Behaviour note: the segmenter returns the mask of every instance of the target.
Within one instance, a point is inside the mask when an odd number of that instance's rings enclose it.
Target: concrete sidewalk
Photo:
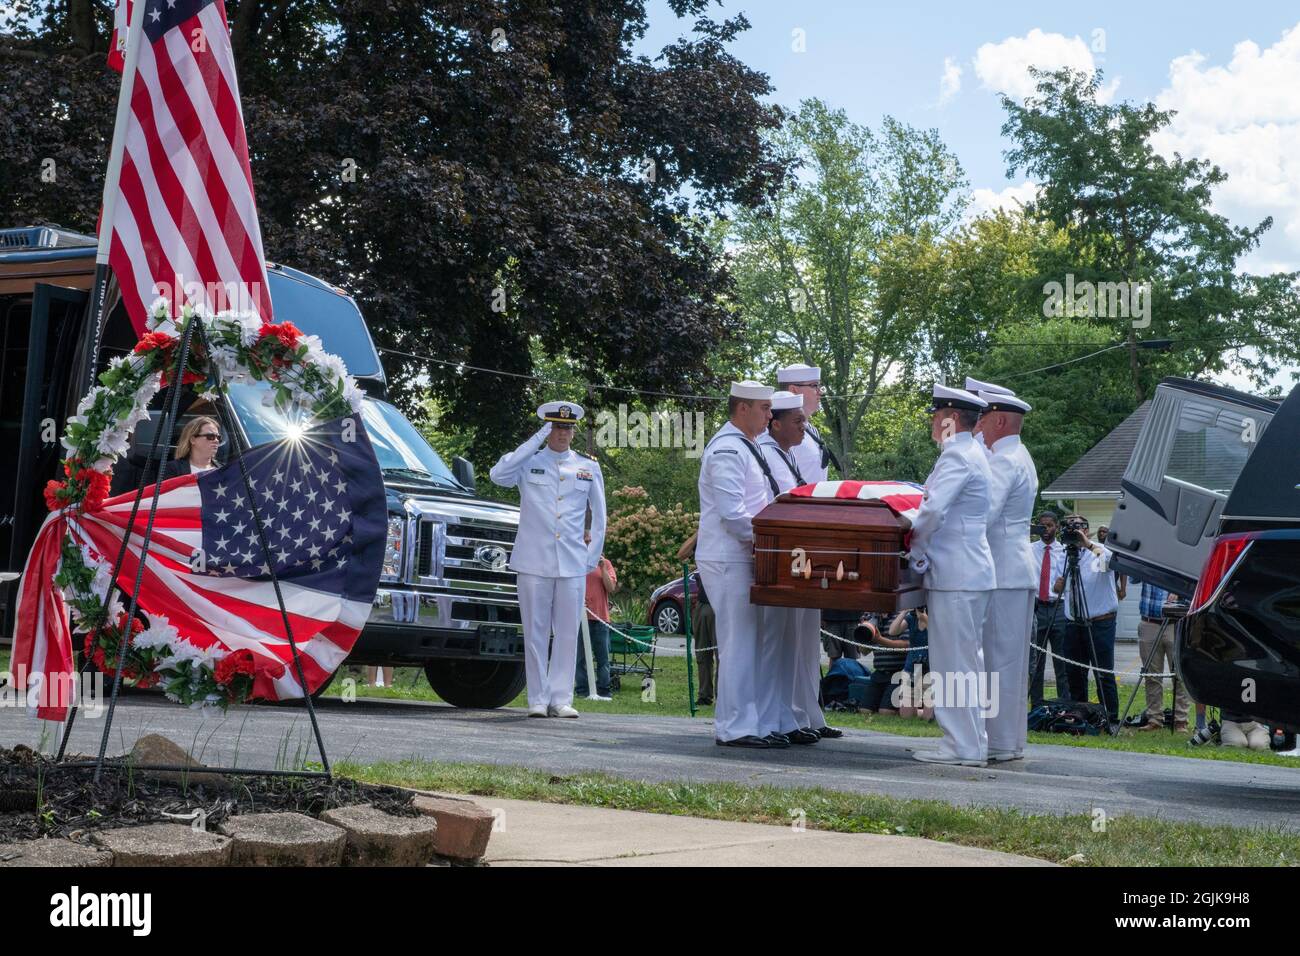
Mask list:
[[[1043,860],[912,837],[841,833],[813,830],[796,831],[793,827],[723,821],[592,807],[480,797],[469,798],[498,816],[485,859],[495,866],[1052,866]]]

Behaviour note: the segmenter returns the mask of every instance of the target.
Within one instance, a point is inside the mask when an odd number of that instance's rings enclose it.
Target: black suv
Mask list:
[[[1134,577],[1192,597],[1189,615],[1178,627],[1177,670],[1193,699],[1295,731],[1300,725],[1300,388],[1282,403],[1199,382],[1170,378],[1160,383],[1125,474],[1107,545],[1116,553],[1115,566]]]

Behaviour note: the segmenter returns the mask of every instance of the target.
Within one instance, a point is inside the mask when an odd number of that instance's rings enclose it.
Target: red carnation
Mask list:
[[[253,676],[255,662],[252,652],[247,649],[240,649],[231,652],[218,661],[214,669],[214,677],[217,684],[223,686],[228,686],[241,675],[248,676]]]
[[[136,354],[143,354],[155,350],[169,350],[176,342],[176,338],[163,332],[151,331],[144,334],[133,349]]]
[[[302,333],[291,322],[284,322],[273,324],[263,324],[259,332],[259,341],[271,337],[276,339],[287,349],[296,349]]]
[[[44,489],[44,497],[49,511],[58,511],[64,506],[65,502],[58,496],[60,492],[64,491],[67,487],[65,483],[51,479],[47,483]]]

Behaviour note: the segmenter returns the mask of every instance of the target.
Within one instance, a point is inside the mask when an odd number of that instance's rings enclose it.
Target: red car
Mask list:
[[[662,634],[675,634],[682,633],[685,619],[685,607],[683,599],[683,581],[681,577],[677,577],[653,590],[648,603],[648,614],[647,623]],[[698,572],[691,572],[689,579],[690,594],[693,598],[699,588]]]

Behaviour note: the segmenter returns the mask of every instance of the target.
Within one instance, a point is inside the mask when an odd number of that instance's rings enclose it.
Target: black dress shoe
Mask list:
[[[749,735],[729,740],[716,739],[715,743],[719,746],[755,749],[767,749],[772,745],[767,738],[763,738],[751,735]]]
[[[785,735],[774,731],[763,739],[769,742],[769,746],[775,748],[788,748],[790,745],[790,739]]]
[[[813,731],[805,729],[797,729],[784,735],[793,745],[804,745],[817,743],[821,739],[819,734]]]
[[[819,737],[823,738],[836,739],[840,738],[844,736],[844,732],[840,729],[828,726],[824,726],[816,731]]]
[[[701,696],[696,702],[696,706],[709,706],[713,704],[713,699],[708,697]]]

